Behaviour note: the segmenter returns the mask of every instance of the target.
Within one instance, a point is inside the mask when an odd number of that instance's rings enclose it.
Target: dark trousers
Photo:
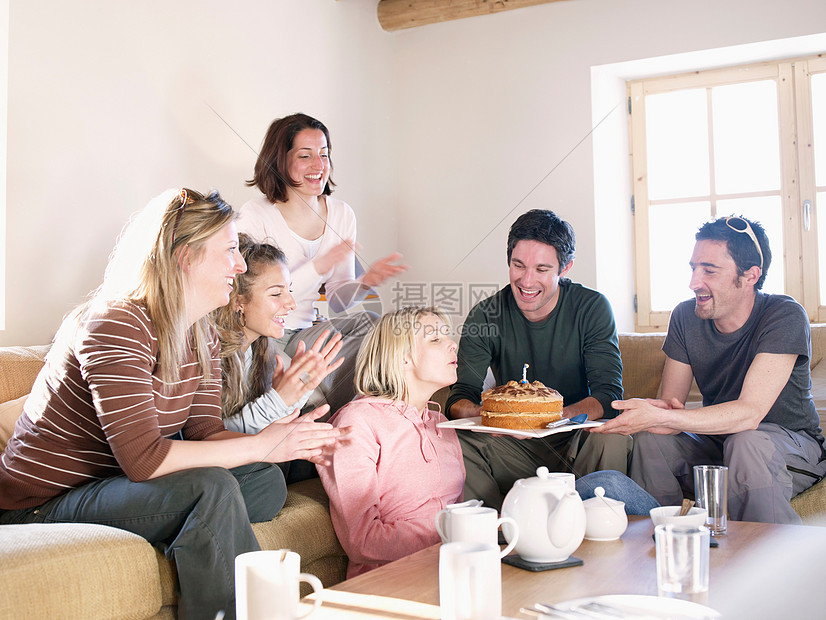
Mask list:
[[[217,467],[190,469],[142,482],[133,482],[123,475],[93,482],[65,493],[35,508],[0,512],[0,523],[97,523],[122,529],[138,534],[159,549],[176,564],[180,591],[178,606],[178,618],[211,619],[222,609],[226,618],[235,618],[234,561],[238,554],[261,549],[249,523],[271,520],[280,510],[286,499],[286,486],[280,468],[267,464],[254,464],[230,470]]]

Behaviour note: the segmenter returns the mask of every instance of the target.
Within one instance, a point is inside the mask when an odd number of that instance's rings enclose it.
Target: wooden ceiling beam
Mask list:
[[[379,22],[384,31],[393,31],[441,22],[488,14],[558,1],[560,0],[379,0],[377,9]]]

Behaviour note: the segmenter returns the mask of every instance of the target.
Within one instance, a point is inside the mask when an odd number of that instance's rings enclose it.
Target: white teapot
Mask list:
[[[518,526],[518,538],[514,549],[523,559],[530,562],[547,563],[565,561],[584,539],[586,523],[585,511],[580,495],[561,479],[552,475],[545,466],[537,468],[537,477],[517,480],[506,496],[500,514],[514,519]],[[506,522],[502,528],[506,539],[510,542],[514,534]]]

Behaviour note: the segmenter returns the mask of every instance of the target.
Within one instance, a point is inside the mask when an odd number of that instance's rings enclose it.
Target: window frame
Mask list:
[[[783,256],[774,255],[773,264],[785,270],[785,293],[797,299],[804,307],[811,320],[826,321],[826,306],[819,306],[819,281],[817,235],[817,217],[810,79],[812,74],[826,72],[826,59],[821,56],[785,59],[663,76],[627,80],[626,85],[629,106],[628,125],[634,236],[635,326],[636,331],[664,331],[667,327],[671,311],[652,310],[649,229],[650,205],[648,193],[645,112],[646,95],[695,88],[709,89],[718,86],[763,80],[774,80],[777,85],[781,183],[779,192],[784,225],[783,236],[785,251]],[[714,213],[717,199],[742,196],[777,195],[776,191],[718,195],[712,185],[708,196]],[[803,200],[811,200],[810,228],[804,230]]]

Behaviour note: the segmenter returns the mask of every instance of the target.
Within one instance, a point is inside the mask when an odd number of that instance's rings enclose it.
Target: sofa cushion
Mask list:
[[[16,422],[22,413],[24,404],[29,394],[17,398],[0,404],[0,453],[4,450],[6,445],[13,433]]]
[[[70,619],[105,618],[115,619],[144,618],[157,613],[162,604],[153,547],[141,537],[126,531],[95,524],[46,524],[0,525],[0,563],[3,575],[3,595],[0,599],[0,618]]]
[[[347,557],[334,532],[329,512],[329,501],[319,478],[315,478],[289,485],[286,504],[279,514],[270,522],[253,524],[253,529],[263,550],[287,548],[301,555],[301,570],[318,576],[326,588],[343,580],[346,574]],[[302,595],[308,594],[311,590],[308,584],[302,583]]]
[[[623,366],[622,379],[624,398],[657,398],[662,371],[666,357],[661,348],[665,337],[665,333],[619,333],[619,344]]]
[[[812,349],[810,363],[811,368],[815,368],[826,355],[826,324],[821,323],[819,324],[810,324],[811,334],[811,347]]]
[[[812,359],[811,380],[812,384],[811,393],[815,405],[819,415],[821,428],[826,428],[826,361],[822,361],[822,355],[824,336],[824,325],[812,325]],[[791,500],[792,507],[801,515],[804,524],[826,526],[826,481],[821,481]]]
[[[820,362],[811,371],[811,380],[812,384],[811,393],[812,397],[820,418],[822,429],[826,423],[826,362]]]

